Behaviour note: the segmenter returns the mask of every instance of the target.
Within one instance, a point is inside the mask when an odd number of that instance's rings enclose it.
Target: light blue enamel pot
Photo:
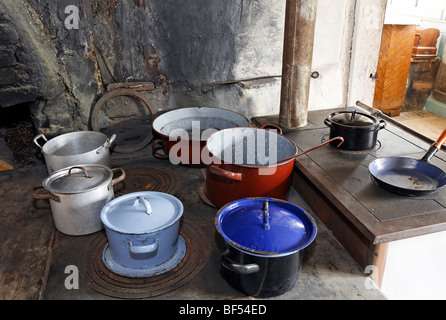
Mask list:
[[[104,206],[101,212],[101,219],[105,227],[108,243],[103,253],[103,260],[107,267],[116,273],[131,277],[143,277],[163,273],[176,266],[185,255],[185,246],[184,241],[179,234],[180,224],[180,219],[183,213],[183,206],[180,200],[173,196],[165,193],[150,191],[132,193],[118,197]]]

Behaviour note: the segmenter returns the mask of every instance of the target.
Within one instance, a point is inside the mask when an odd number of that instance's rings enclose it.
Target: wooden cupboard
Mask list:
[[[406,90],[407,81],[410,67],[416,29],[416,25],[407,25],[385,24],[383,28],[383,32],[376,78],[377,78],[373,105],[374,108],[379,109],[384,113],[390,116],[398,116],[403,108]]]

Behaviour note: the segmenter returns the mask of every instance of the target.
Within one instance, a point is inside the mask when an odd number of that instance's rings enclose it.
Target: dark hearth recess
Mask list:
[[[159,87],[163,87],[165,78],[158,72],[158,52],[152,45],[152,32],[140,32],[142,25],[149,19],[133,19],[150,10],[150,1],[130,1],[125,5],[118,6],[116,1],[63,1],[5,0],[0,5],[0,107],[6,108],[28,103],[35,128],[40,132],[51,135],[77,130],[88,130],[91,108],[105,91],[108,84],[118,82],[145,81],[154,83]]]

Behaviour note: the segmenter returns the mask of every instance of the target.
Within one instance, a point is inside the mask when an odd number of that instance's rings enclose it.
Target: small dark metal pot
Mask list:
[[[330,128],[330,139],[339,136],[344,138],[344,143],[339,148],[346,150],[350,150],[355,151],[371,149],[375,147],[377,141],[378,131],[386,127],[386,123],[384,120],[380,120],[373,116],[353,110],[355,111],[341,111],[330,114],[323,122]],[[337,144],[335,140],[332,144]]]
[[[286,201],[270,198],[246,198],[234,201],[219,210],[215,222],[217,230],[225,241],[227,248],[221,256],[222,274],[233,287],[251,296],[260,297],[269,297],[281,295],[294,287],[299,278],[302,263],[303,249],[309,245],[315,238],[317,231],[316,223],[308,213],[294,204]]]

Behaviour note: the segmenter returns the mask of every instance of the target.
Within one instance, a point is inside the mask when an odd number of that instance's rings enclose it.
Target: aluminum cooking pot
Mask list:
[[[155,155],[162,158],[168,159],[175,164],[181,164],[193,167],[203,167],[207,164],[205,159],[201,159],[202,151],[210,134],[222,129],[234,127],[244,127],[249,126],[249,120],[243,116],[235,112],[219,108],[205,107],[186,107],[172,110],[158,116],[153,122],[152,128],[157,139],[152,142],[152,149]],[[163,153],[158,152],[159,146],[165,151]]]
[[[38,134],[33,140],[36,145],[40,148],[43,154],[48,172],[50,174],[60,169],[80,164],[99,164],[110,167],[110,155],[109,148],[117,136],[113,134],[109,140],[103,133],[91,131],[78,131],[60,135],[49,140],[42,134]],[[45,143],[42,147],[38,142],[39,139],[43,139]]]
[[[126,194],[115,199],[104,206],[101,212],[101,218],[106,230],[108,243],[103,253],[103,261],[108,268],[115,273],[129,277],[146,277],[164,273],[180,263],[186,252],[185,241],[179,234],[180,219],[183,213],[183,206],[180,200],[169,194],[152,191],[144,191]]]
[[[313,218],[301,208],[292,203],[278,199],[266,198],[245,198],[229,203],[218,211],[215,221],[216,229],[225,241],[227,249],[223,253],[221,257],[222,271],[225,278],[237,289],[249,295],[257,297],[268,297],[280,295],[292,289],[298,280],[301,268],[303,250],[315,239],[317,232],[317,227]]]
[[[96,232],[103,228],[100,216],[101,211],[104,205],[114,197],[113,185],[125,179],[125,174],[124,170],[120,168],[112,169],[102,165],[92,164],[86,164],[62,169],[55,172],[43,180],[42,185],[37,185],[33,187],[32,192],[33,197],[37,199],[49,199],[54,222],[57,229],[61,232],[68,235],[84,235]],[[121,172],[117,178],[113,178],[113,172]],[[46,193],[37,192],[41,189],[46,189]]]

